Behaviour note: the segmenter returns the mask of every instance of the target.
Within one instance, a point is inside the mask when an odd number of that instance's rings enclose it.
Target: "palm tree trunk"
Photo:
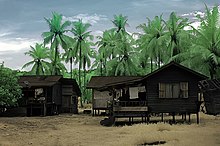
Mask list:
[[[71,80],[72,78],[72,66],[73,58],[71,56],[70,61],[70,68]]]
[[[100,70],[100,74],[102,77],[103,73],[103,69],[102,71],[103,62],[101,58],[100,63],[101,63]]]
[[[82,87],[81,87],[81,58],[82,58],[82,46],[81,46],[81,42],[80,42],[80,50],[79,50],[80,52],[79,52],[79,87],[80,87],[80,89],[82,89]],[[82,103],[82,97],[80,98],[80,106],[81,106],[81,108],[83,107],[83,103]],[[81,96],[82,96],[82,95]]]
[[[150,61],[151,61],[151,73],[153,70],[153,64],[152,57]]]
[[[56,72],[56,67],[58,54],[58,49],[57,40],[56,42],[55,45],[56,43],[55,52],[55,57],[53,67],[53,75],[54,75],[58,74]],[[56,40],[56,35],[55,38]],[[55,41],[55,40],[54,39],[54,41]]]
[[[85,92],[86,88],[85,90],[86,82],[86,61],[84,56],[83,60],[83,64],[84,76],[84,85],[83,90],[84,102],[85,104]]]
[[[39,59],[37,62],[36,73],[36,75],[40,75],[40,71],[38,70],[40,69],[39,66]]]

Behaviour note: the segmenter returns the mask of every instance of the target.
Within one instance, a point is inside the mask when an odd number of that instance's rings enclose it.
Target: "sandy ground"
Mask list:
[[[171,125],[167,123],[149,124],[135,124],[132,126],[124,126],[104,127],[99,124],[99,121],[105,117],[93,117],[90,115],[85,115],[81,114],[77,115],[63,114],[63,115],[43,117],[0,117],[0,146],[25,146],[29,145],[38,146],[40,145],[45,146],[130,146],[128,145],[134,146],[157,141],[165,141],[166,143],[160,145],[168,145],[201,146],[216,146],[220,145],[220,116],[211,116],[203,114],[200,115],[201,124],[197,125],[193,115],[191,124],[179,124]]]

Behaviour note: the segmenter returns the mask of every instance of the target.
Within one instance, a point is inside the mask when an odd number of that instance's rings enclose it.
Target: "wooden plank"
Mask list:
[[[127,112],[132,111],[130,112],[134,111],[138,111],[136,112],[141,111],[148,111],[148,107],[113,107],[113,111],[121,111],[125,112],[125,111]]]

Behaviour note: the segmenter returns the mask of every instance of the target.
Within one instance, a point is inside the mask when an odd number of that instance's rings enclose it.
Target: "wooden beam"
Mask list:
[[[133,112],[138,111],[136,112],[141,111],[148,111],[148,107],[113,107],[113,111],[132,111],[130,112],[135,111]]]

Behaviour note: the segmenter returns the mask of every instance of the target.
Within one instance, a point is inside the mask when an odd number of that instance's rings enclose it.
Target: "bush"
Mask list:
[[[0,67],[0,107],[3,107],[16,106],[19,98],[21,98],[21,88],[18,84],[18,79],[15,72],[8,68],[5,68],[2,64]]]

